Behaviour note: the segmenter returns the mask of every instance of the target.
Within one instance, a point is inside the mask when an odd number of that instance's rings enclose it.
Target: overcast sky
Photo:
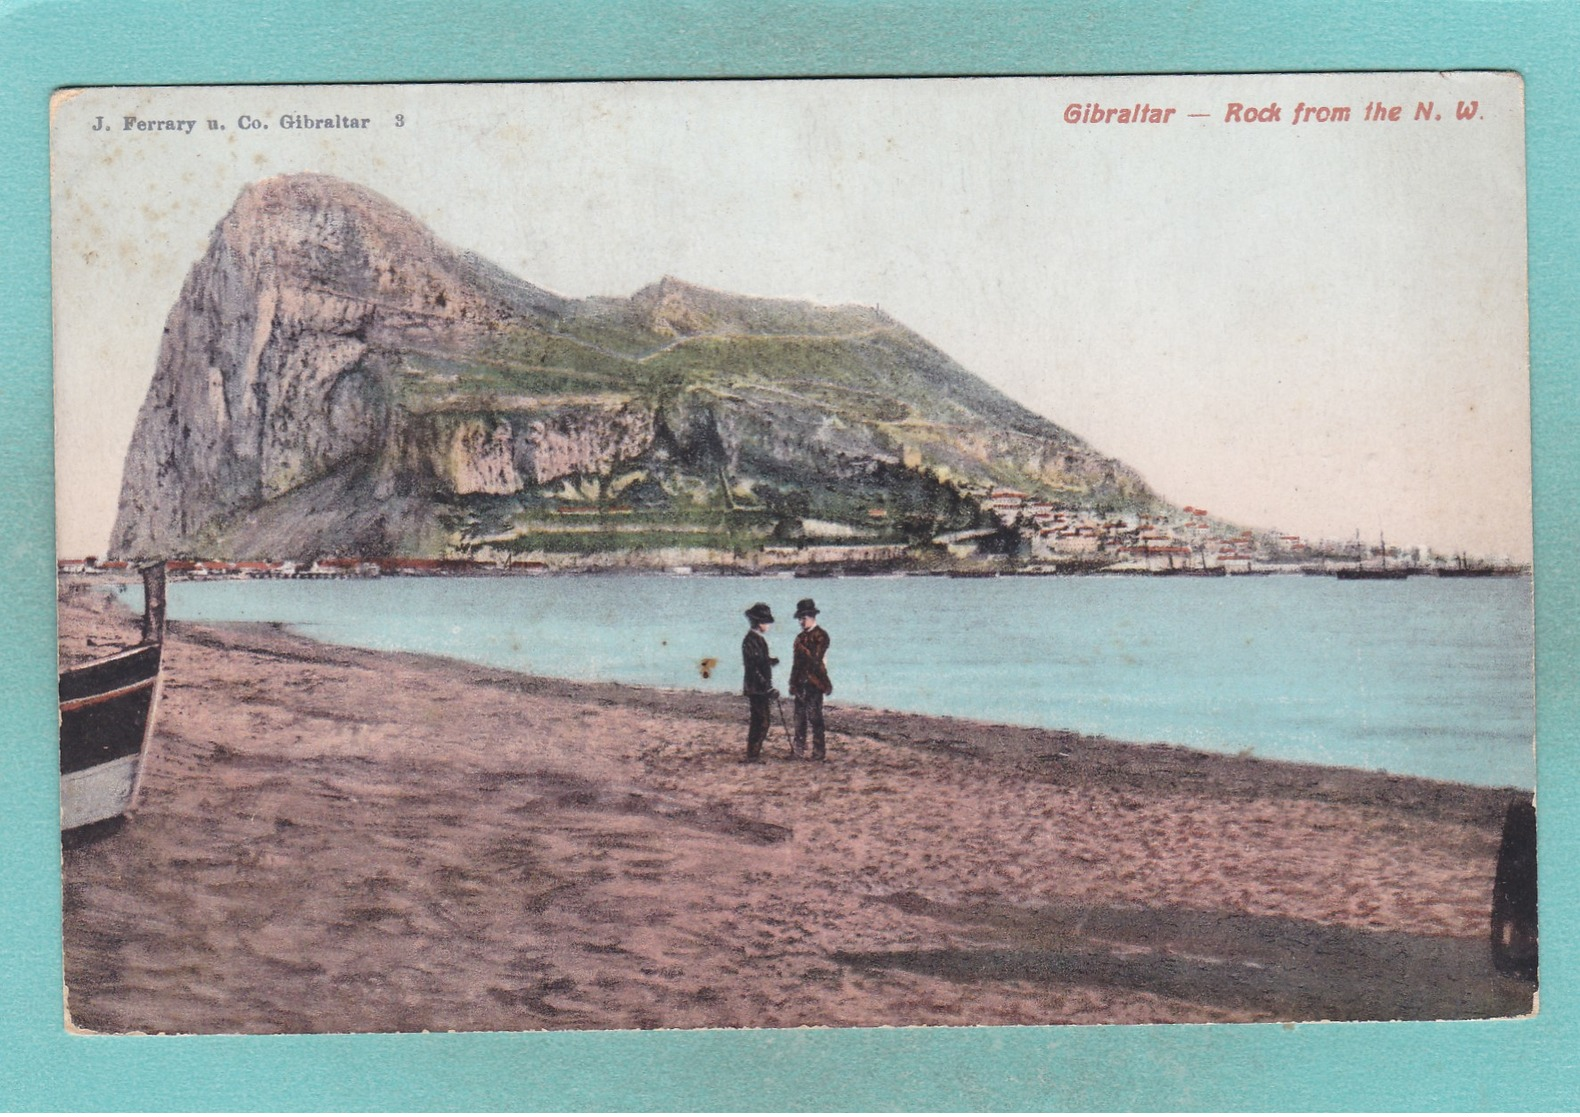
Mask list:
[[[133,424],[155,366],[163,322],[214,227],[249,181],[298,170],[335,174],[383,193],[449,240],[565,296],[624,295],[666,274],[738,293],[879,305],[992,384],[1137,469],[1163,496],[1254,526],[1340,539],[1354,535],[1527,560],[1531,552],[1522,88],[1514,76],[1437,74],[92,90],[57,99],[53,136],[59,545],[64,556],[104,551]],[[1066,122],[1071,105],[1175,109],[1166,123]],[[285,116],[370,117],[367,130],[287,130]],[[1279,108],[1276,122],[1225,121],[1234,104]],[[126,118],[198,121],[194,131],[126,129]],[[1299,104],[1352,109],[1349,122],[1297,118]],[[1398,122],[1363,120],[1368,101],[1401,108]],[[1442,119],[1414,119],[1423,101]]]

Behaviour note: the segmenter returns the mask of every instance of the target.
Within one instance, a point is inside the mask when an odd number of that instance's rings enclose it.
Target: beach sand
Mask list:
[[[1105,1023],[1488,1017],[1532,1012],[1533,986],[1494,974],[1488,948],[1490,897],[1502,815],[1511,793],[1370,773],[1207,755],[1177,748],[829,705],[829,763],[792,762],[777,723],[764,764],[743,765],[744,699],[543,679],[438,659],[325,646],[268,625],[211,627],[171,625],[160,716],[137,811],[118,831],[63,853],[65,974],[74,1026],[101,1032],[227,1033]],[[87,638],[135,637],[135,626],[96,589],[68,588],[61,603],[62,656],[105,653]]]

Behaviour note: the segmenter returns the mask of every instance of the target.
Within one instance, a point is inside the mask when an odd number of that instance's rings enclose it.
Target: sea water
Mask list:
[[[190,621],[274,621],[319,640],[368,648],[434,654],[540,675],[739,693],[744,610],[755,601],[768,602],[779,621],[768,637],[785,690],[797,599],[814,596],[831,637],[832,724],[839,702],[1183,745],[1216,752],[1380,770],[1490,786],[1535,786],[1532,595],[1529,577],[1343,582],[1327,577],[1167,578],[1098,576],[967,579],[925,577],[798,579],[652,575],[178,582],[169,589],[170,617]]]

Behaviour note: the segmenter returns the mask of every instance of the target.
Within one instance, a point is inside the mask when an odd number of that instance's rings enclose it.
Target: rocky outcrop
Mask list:
[[[435,472],[453,494],[464,495],[481,493],[497,495],[519,492],[522,486],[515,468],[511,424],[507,421],[490,422],[473,418],[457,422],[448,443],[439,447],[443,452],[434,462]]]
[[[128,451],[110,553],[122,558],[181,555],[288,558],[378,549],[439,550],[480,501],[516,499],[518,513],[553,504],[556,483],[581,477],[644,476],[650,508],[681,492],[692,508],[718,494],[728,511],[756,482],[816,492],[905,470],[1152,499],[1138,476],[1001,395],[877,309],[742,297],[666,278],[626,299],[566,300],[440,241],[416,219],[372,191],[325,175],[268,178],[245,189],[216,228],[168,315],[159,360]]]
[[[136,555],[181,553],[215,525],[354,462],[379,455],[395,441],[391,354],[420,345],[449,351],[474,345],[493,328],[526,315],[553,316],[564,301],[442,244],[416,221],[370,191],[325,176],[300,175],[264,180],[246,189],[215,231],[167,318],[157,370],[137,423],[123,474],[121,504],[112,539],[113,553]]]
[[[617,405],[559,408],[529,417],[523,435],[517,440],[514,460],[522,475],[539,485],[576,474],[607,474],[618,462],[638,459],[651,447],[655,434],[653,410]]]

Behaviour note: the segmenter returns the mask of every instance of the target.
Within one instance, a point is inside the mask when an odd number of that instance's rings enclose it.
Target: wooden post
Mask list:
[[[1536,814],[1532,797],[1522,796],[1512,802],[1507,809],[1501,843],[1496,864],[1491,923],[1491,943],[1494,965],[1499,972],[1533,981],[1537,979],[1538,955],[1537,844]]]
[[[162,644],[164,638],[166,625],[166,566],[163,560],[141,566],[140,571],[143,578],[145,597],[142,638],[143,644]]]

